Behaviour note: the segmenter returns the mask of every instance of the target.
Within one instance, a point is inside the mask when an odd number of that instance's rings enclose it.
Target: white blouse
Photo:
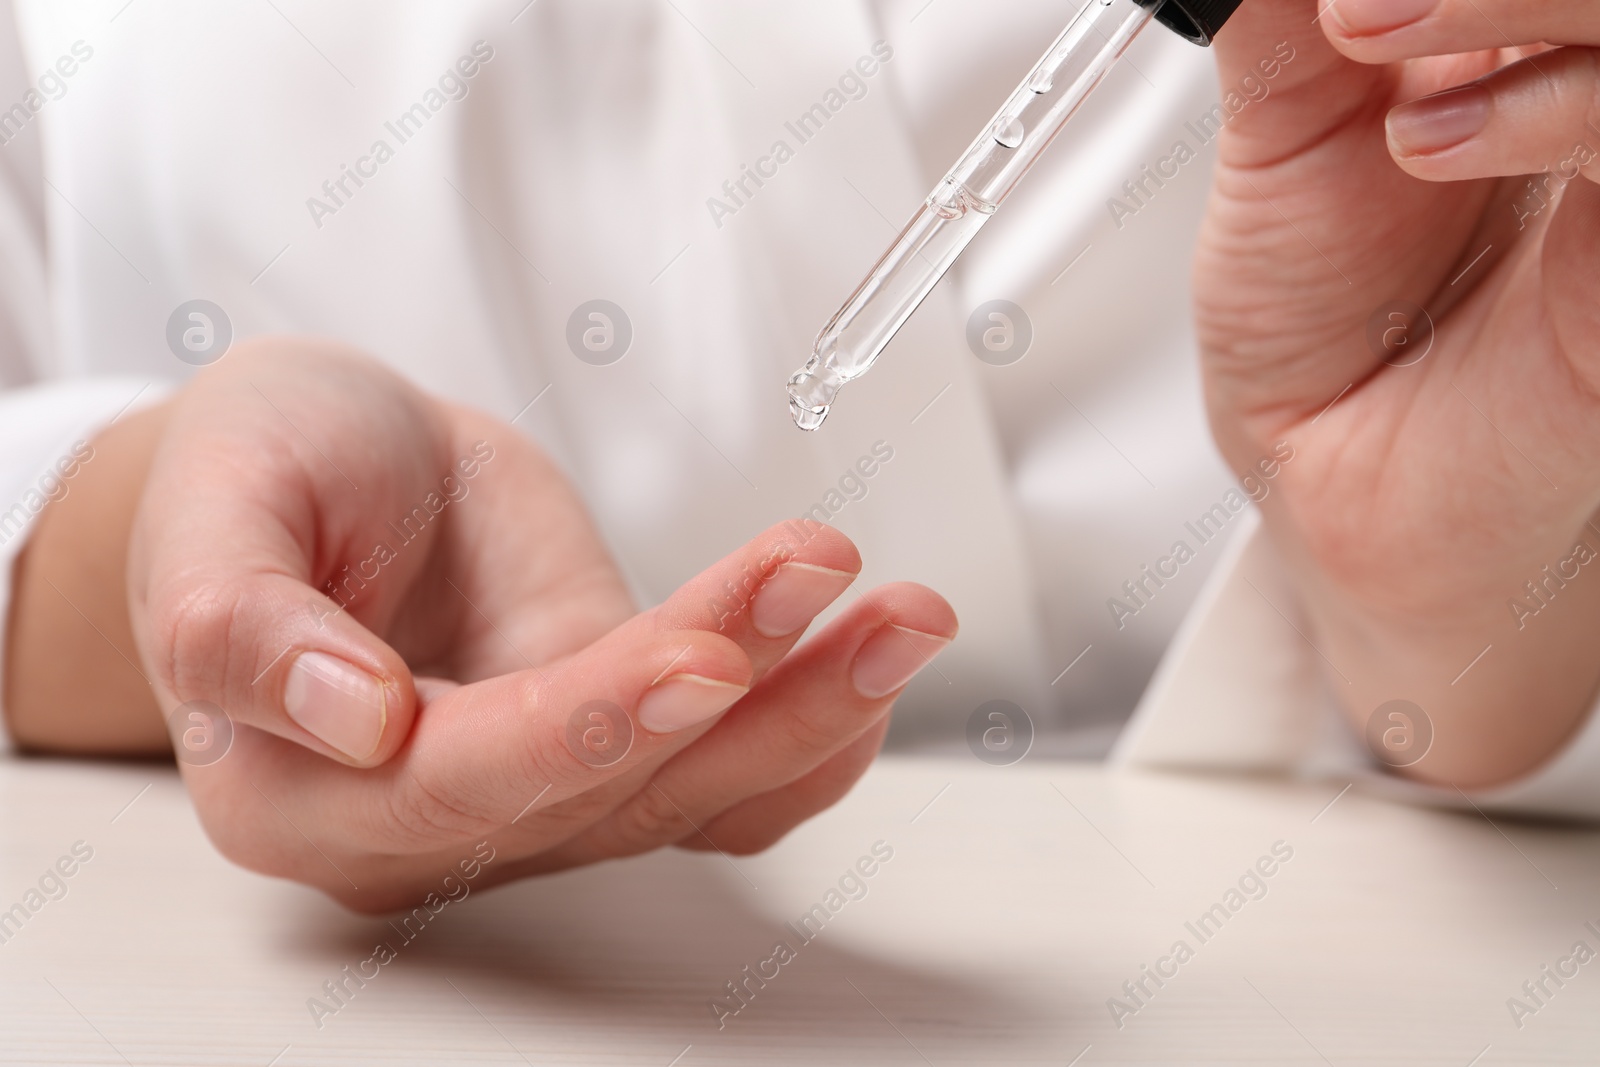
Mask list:
[[[45,497],[72,489],[57,464],[110,420],[179,386],[193,370],[169,341],[169,319],[193,299],[220,306],[235,337],[287,331],[336,337],[367,349],[432,392],[519,420],[570,472],[641,602],[653,602],[769,524],[818,509],[862,547],[866,582],[915,579],[942,591],[962,616],[962,637],[903,699],[893,738],[900,747],[957,745],[975,708],[998,698],[1023,706],[1037,725],[1037,755],[1114,753],[1122,763],[1378,776],[1331,711],[1313,659],[1291,627],[1241,582],[1246,574],[1291,615],[1295,601],[1242,487],[1221,463],[1204,427],[1187,278],[1224,99],[1208,53],[1152,27],[866,378],[848,389],[821,433],[801,435],[788,420],[783,389],[821,327],[1064,22],[1052,0],[872,0],[529,3],[525,0],[249,4],[0,2],[0,169],[0,610],[12,560]],[[1550,767],[1479,804],[1600,817],[1600,729],[1591,725]],[[995,300],[1022,309],[1002,322],[1028,347],[979,357]]]

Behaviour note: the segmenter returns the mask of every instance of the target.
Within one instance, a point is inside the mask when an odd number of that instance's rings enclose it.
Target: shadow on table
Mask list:
[[[366,959],[380,940],[399,947],[399,965],[414,976],[427,971],[449,980],[481,1011],[590,1027],[618,1026],[705,1044],[732,1035],[766,1041],[803,1029],[814,1043],[820,1030],[845,1046],[898,1047],[896,1057],[955,1044],[998,1055],[1022,1028],[1037,1042],[1039,1003],[1020,1003],[989,981],[896,962],[843,944],[842,927],[871,930],[871,899],[847,905],[818,936],[804,944],[783,922],[752,907],[759,895],[717,857],[662,852],[651,857],[502,886],[450,907],[404,947],[394,927],[384,921],[322,910],[291,925],[295,949],[347,962]],[[772,957],[779,939],[795,949],[795,957],[764,984],[746,982],[748,1004],[720,1021],[711,1001],[737,1006],[727,986]]]

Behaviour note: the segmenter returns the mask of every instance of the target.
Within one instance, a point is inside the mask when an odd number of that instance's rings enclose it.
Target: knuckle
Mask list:
[[[229,652],[234,646],[233,638],[241,605],[239,587],[206,583],[158,597],[150,604],[149,619],[156,646],[152,657],[163,680],[180,698],[197,695],[213,695],[225,682]]]
[[[674,846],[685,851],[709,852],[716,851],[732,856],[751,856],[765,851],[777,844],[794,828],[792,824],[770,825],[734,816],[707,826],[703,832],[694,832],[674,842]]]
[[[394,845],[410,848],[435,846],[441,843],[456,841],[496,829],[492,820],[475,811],[467,804],[443,791],[432,788],[412,774],[406,774],[389,793],[387,821]]]
[[[640,851],[656,847],[690,835],[699,836],[693,824],[667,795],[652,784],[636,794],[616,812],[615,821],[617,833],[624,845],[631,850]]]
[[[792,711],[779,719],[774,728],[779,731],[783,751],[815,757],[825,756],[841,748],[849,739],[848,735],[838,730],[830,730],[827,725],[803,711]]]

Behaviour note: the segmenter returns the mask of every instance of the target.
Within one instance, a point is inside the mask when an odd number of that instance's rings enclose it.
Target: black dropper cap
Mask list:
[[[1165,0],[1157,12],[1156,19],[1179,34],[1200,45],[1209,45],[1217,33],[1240,5],[1243,0]]]

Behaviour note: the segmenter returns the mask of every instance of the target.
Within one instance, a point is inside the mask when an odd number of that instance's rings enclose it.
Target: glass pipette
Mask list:
[[[1197,43],[1206,45],[1242,0],[1090,0],[938,186],[884,257],[818,337],[812,358],[788,383],[791,413],[802,430],[820,428],[843,385],[865,374],[886,347],[1145,26],[1154,18]]]

